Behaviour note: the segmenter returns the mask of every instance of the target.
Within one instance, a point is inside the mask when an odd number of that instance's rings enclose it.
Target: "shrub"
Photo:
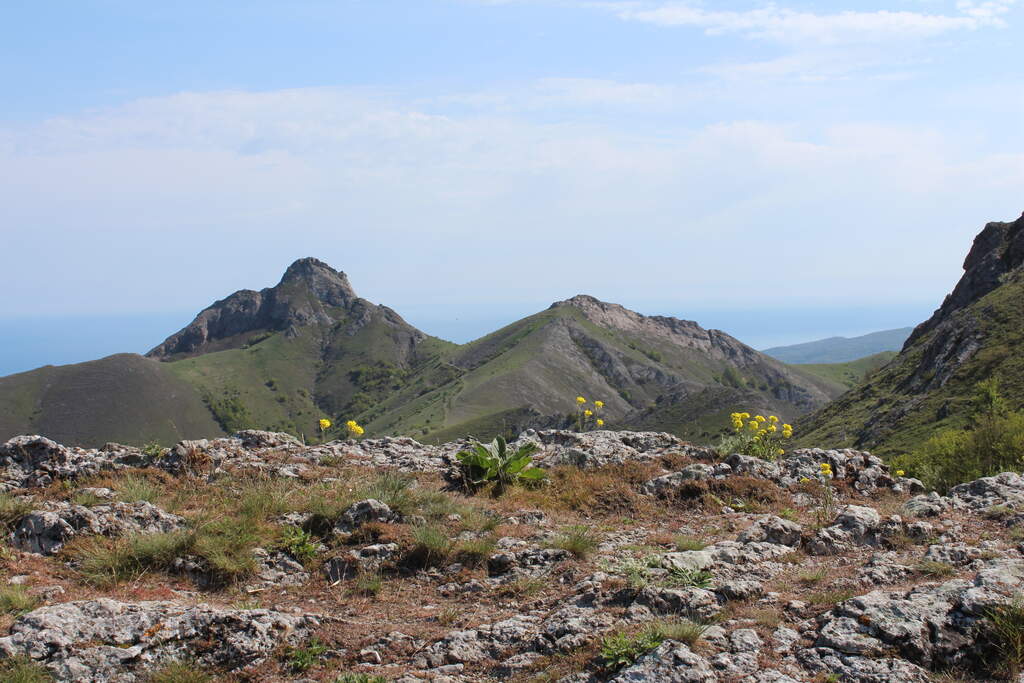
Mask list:
[[[522,482],[538,482],[547,475],[544,469],[532,466],[532,456],[539,448],[530,441],[511,453],[504,438],[499,436],[489,444],[475,442],[470,450],[458,452],[457,457],[462,468],[464,478],[469,486],[476,487],[492,482],[496,482],[496,491],[500,492],[510,485]]]
[[[561,549],[568,551],[578,558],[584,558],[593,552],[598,546],[599,541],[593,529],[584,525],[574,525],[568,527],[560,534],[550,541],[550,547]]]
[[[18,656],[0,660],[0,679],[6,683],[50,683],[53,679],[47,670],[41,665],[24,656]]]
[[[11,585],[9,586],[0,587],[0,613],[18,615],[30,611],[37,605],[39,601],[37,597],[29,594],[25,586],[21,585]]]
[[[998,381],[993,378],[977,384],[973,410],[969,425],[964,429],[948,429],[936,434],[910,455],[899,456],[893,460],[892,467],[904,470],[920,479],[927,487],[944,493],[954,485],[1007,471],[1019,471],[1024,463],[1024,413],[1007,409],[998,389]]]

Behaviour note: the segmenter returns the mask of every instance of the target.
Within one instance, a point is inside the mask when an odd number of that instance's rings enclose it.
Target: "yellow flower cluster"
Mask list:
[[[346,427],[348,432],[351,437],[356,437],[364,435],[364,428],[358,424],[355,420],[350,420],[346,422]]]
[[[582,396],[577,396],[576,399],[576,403],[581,405],[587,403],[587,400]]]
[[[577,411],[576,418],[579,431],[585,431],[589,420],[595,418],[597,413],[605,406],[604,402],[600,400],[593,401],[593,409],[586,408],[587,400],[584,396],[576,396]],[[599,428],[604,426],[604,420],[597,417],[594,421],[594,425]]]
[[[326,431],[332,426],[332,422],[328,419],[322,417],[319,421],[319,427],[321,431]]]
[[[735,412],[730,415],[732,421],[733,427],[736,431],[740,431],[743,428],[745,420],[750,418],[750,413],[739,413]]]
[[[821,475],[827,477],[833,477],[833,472],[830,463],[820,463],[819,467]]]
[[[905,476],[905,471],[903,470],[897,470],[896,472],[896,476],[901,477]]]

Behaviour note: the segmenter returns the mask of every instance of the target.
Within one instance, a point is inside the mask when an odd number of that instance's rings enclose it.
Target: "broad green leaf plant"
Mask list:
[[[536,483],[546,478],[546,470],[533,466],[532,457],[539,449],[535,443],[527,443],[512,452],[504,438],[499,436],[487,445],[476,441],[470,450],[461,451],[456,456],[461,465],[465,480],[470,487],[478,487],[491,482],[495,482],[497,492],[503,491],[505,487],[518,483]]]

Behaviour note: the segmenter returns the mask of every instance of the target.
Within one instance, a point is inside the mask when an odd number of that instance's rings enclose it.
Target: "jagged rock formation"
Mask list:
[[[910,450],[942,426],[961,427],[966,421],[975,383],[992,376],[1000,377],[1003,393],[1014,407],[1024,406],[1024,364],[1018,351],[1024,343],[1024,308],[1020,303],[1024,290],[1024,215],[1012,223],[989,223],[976,239],[964,264],[965,272],[958,285],[929,320],[917,326],[899,355],[858,387],[800,422],[805,443],[825,441],[872,449],[884,453]]]

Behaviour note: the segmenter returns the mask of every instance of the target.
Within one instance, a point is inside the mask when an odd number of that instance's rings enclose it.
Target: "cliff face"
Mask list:
[[[953,312],[963,309],[981,298],[1001,285],[1009,274],[1024,265],[1024,214],[1014,222],[991,222],[977,235],[964,263],[964,275],[931,318],[918,326],[907,341],[903,348],[911,347],[915,342],[950,318]]]
[[[932,317],[917,327],[898,356],[860,386],[802,421],[807,440],[830,435],[847,444],[894,452],[911,450],[939,428],[963,426],[967,419],[974,384],[993,375],[999,378],[1006,397],[1016,406],[1024,405],[1024,367],[1019,356],[1024,337],[1024,216],[1013,222],[989,223],[976,238],[964,264],[965,274]]]

